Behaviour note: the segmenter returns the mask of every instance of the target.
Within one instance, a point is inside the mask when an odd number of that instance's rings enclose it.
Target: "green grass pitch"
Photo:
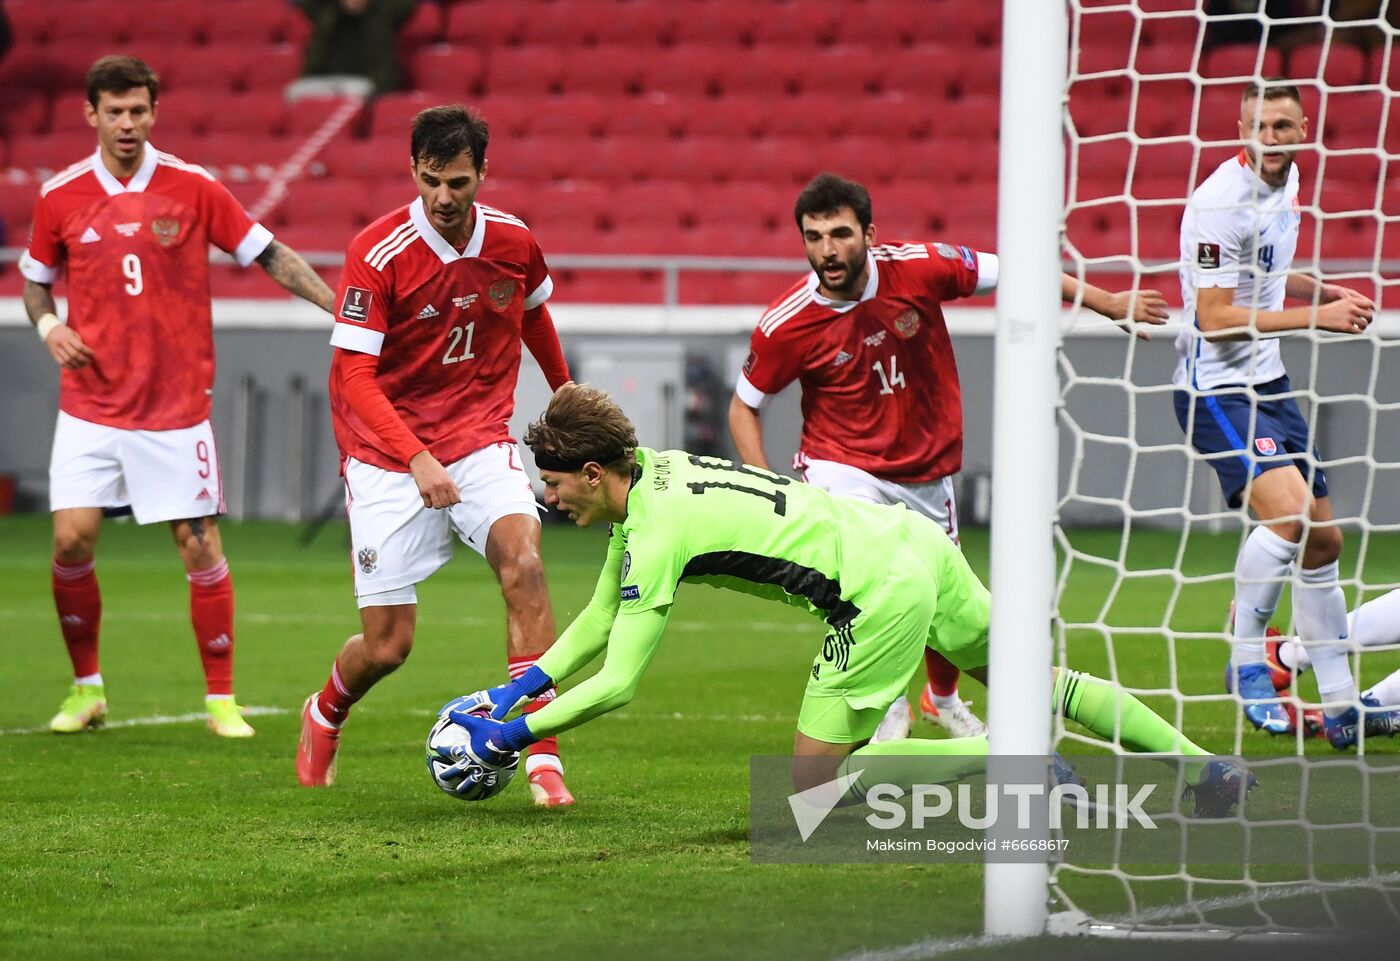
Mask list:
[[[293,767],[300,703],[322,682],[343,639],[358,628],[342,527],[331,526],[308,549],[296,545],[296,528],[271,524],[224,525],[238,604],[237,687],[240,703],[281,712],[252,718],[259,735],[249,742],[221,742],[196,722],[129,725],[65,739],[39,732],[66,691],[69,668],[49,595],[47,517],[0,518],[0,897],[0,956],[20,958],[364,958],[450,956],[512,958],[837,958],[924,941],[974,936],[982,926],[981,868],[976,865],[754,865],[748,860],[747,781],[749,755],[785,753],[820,626],[793,610],[702,587],[683,587],[662,649],[631,706],[565,736],[564,755],[578,807],[564,812],[533,809],[523,780],[491,803],[456,803],[433,789],[422,760],[422,741],[441,702],[504,678],[503,606],[487,566],[468,550],[422,588],[415,654],[357,708],[345,732],[336,787],[321,792],[297,788]],[[104,593],[103,665],[113,723],[200,711],[202,686],[178,558],[164,529],[113,523],[104,528],[97,566]],[[601,533],[549,527],[544,553],[560,626],[587,601],[604,551]],[[1127,682],[1151,686],[1165,676],[1165,643],[1150,636],[1115,638],[1116,667]],[[1107,608],[1111,624],[1162,623],[1167,586],[1163,578],[1134,580]],[[1171,628],[1216,632],[1230,587],[1220,580],[1202,585],[1175,606]],[[1183,689],[1216,692],[1223,648],[1202,641],[1177,650]],[[1187,712],[1188,733],[1212,749],[1230,749],[1234,716],[1222,705]],[[1087,569],[1071,585],[1075,619],[1090,619],[1109,594],[1110,574]],[[1229,571],[1237,539],[1193,537],[1192,563],[1202,571]],[[1400,581],[1400,548],[1373,538],[1367,552],[1367,581]],[[1092,632],[1074,636],[1070,655],[1086,670],[1106,670],[1108,645]],[[1135,533],[1133,552],[1169,567],[1176,537]],[[1077,549],[1114,557],[1116,532],[1073,534]],[[964,545],[976,569],[986,575],[986,532],[970,531]],[[1370,681],[1397,664],[1395,655],[1377,655],[1365,673]],[[1292,746],[1253,740],[1249,750],[1285,752]],[[985,692],[968,680],[963,692],[985,707]],[[940,956],[990,957],[969,947]],[[1177,889],[1143,895],[1170,902]]]

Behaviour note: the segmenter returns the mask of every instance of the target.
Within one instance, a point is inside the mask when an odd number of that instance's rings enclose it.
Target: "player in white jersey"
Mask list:
[[[1235,569],[1234,641],[1227,685],[1238,692],[1251,723],[1273,734],[1291,730],[1288,714],[1276,699],[1264,653],[1265,631],[1295,559],[1300,569],[1293,594],[1294,620],[1313,657],[1328,738],[1339,749],[1356,742],[1358,694],[1347,660],[1347,611],[1337,572],[1343,536],[1334,522],[1324,474],[1282,362],[1276,335],[1313,328],[1343,333],[1364,333],[1371,321],[1375,304],[1358,292],[1290,271],[1299,233],[1298,173],[1292,159],[1309,132],[1296,85],[1267,79],[1243,91],[1239,132],[1247,147],[1220,166],[1192,193],[1181,227],[1181,281],[1187,322],[1177,340],[1176,413],[1189,441],[1215,469],[1230,506],[1247,505],[1260,522],[1242,547]],[[1305,306],[1284,309],[1285,296],[1305,301]]]

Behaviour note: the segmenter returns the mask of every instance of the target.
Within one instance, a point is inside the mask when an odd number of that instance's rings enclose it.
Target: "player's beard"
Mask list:
[[[866,260],[866,251],[863,249],[847,261],[838,261],[839,265],[845,268],[844,281],[838,286],[830,286],[823,269],[824,265],[813,264],[813,266],[823,287],[838,299],[845,300],[852,300],[859,294],[858,287],[862,267]]]

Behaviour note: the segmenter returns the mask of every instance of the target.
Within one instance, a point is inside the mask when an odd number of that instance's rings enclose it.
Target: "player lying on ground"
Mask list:
[[[985,683],[990,597],[956,546],[932,520],[899,506],[871,505],[732,461],[638,447],[633,425],[605,393],[572,383],[557,391],[545,414],[525,435],[546,487],[546,502],[563,510],[579,525],[612,524],[607,558],[590,604],[535,666],[514,681],[476,696],[499,719],[607,651],[602,669],[542,709],[509,722],[452,714],[471,730],[478,757],[525,747],[628,704],[661,640],[679,581],[695,581],[803,607],[827,622],[828,632],[810,670],[794,743],[796,787],[801,790],[833,779],[849,755],[852,764],[881,766],[881,758],[923,756],[944,775],[980,770],[987,751],[986,737],[869,742],[889,705],[903,692],[930,646]],[[1056,678],[1055,710],[1130,750],[1191,755],[1186,775],[1197,796],[1197,813],[1222,817],[1251,776],[1238,765],[1211,757],[1134,697],[1099,678],[1064,670]],[[906,764],[888,780],[926,781]]]
[[[1361,648],[1400,645],[1400,588],[1360,605],[1347,615],[1349,641]],[[1396,670],[1376,684],[1361,693],[1360,698],[1366,724],[1357,737],[1393,736],[1400,731],[1400,670]],[[1270,626],[1265,645],[1265,660],[1275,692],[1284,699],[1290,696],[1295,676],[1305,673],[1312,667],[1312,659],[1305,644],[1299,638],[1285,637]],[[1321,708],[1306,708],[1301,712],[1306,732],[1314,736],[1325,736],[1325,726]],[[1285,701],[1284,707],[1291,716],[1297,713],[1292,704]],[[1227,668],[1227,687],[1231,680]]]

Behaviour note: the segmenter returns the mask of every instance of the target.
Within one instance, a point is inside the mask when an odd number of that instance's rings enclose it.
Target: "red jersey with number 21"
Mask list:
[[[543,255],[527,225],[507,213],[476,203],[474,231],[464,251],[456,251],[430,224],[419,199],[371,224],[350,244],[338,290],[332,346],[379,357],[376,381],[397,413],[440,463],[448,464],[493,443],[507,441],[521,357],[523,314],[547,301],[553,287]],[[352,409],[337,378],[331,377],[330,391],[335,434],[342,454],[387,470],[405,472],[405,464]]]
[[[209,417],[215,367],[209,284],[209,243],[213,243],[247,266],[270,245],[273,235],[250,218],[236,199],[206,171],[146,144],[142,163],[125,185],[108,171],[98,153],[66,169],[41,186],[30,243],[21,261],[21,272],[35,283],[52,284],[67,270],[68,306],[66,322],[94,352],[94,361],[79,370],[61,370],[60,409],[74,417],[97,424],[131,430],[174,430],[196,425]]]
[[[751,339],[751,350],[736,391],[753,408],[797,379],[801,384],[803,421],[800,457],[836,461],[898,483],[924,483],[956,473],[962,465],[962,408],[956,363],[940,303],[978,291],[978,253],[968,248],[944,244],[886,243],[869,248],[870,279],[859,301],[839,302],[820,296],[815,273],[794,285],[764,313]]]

